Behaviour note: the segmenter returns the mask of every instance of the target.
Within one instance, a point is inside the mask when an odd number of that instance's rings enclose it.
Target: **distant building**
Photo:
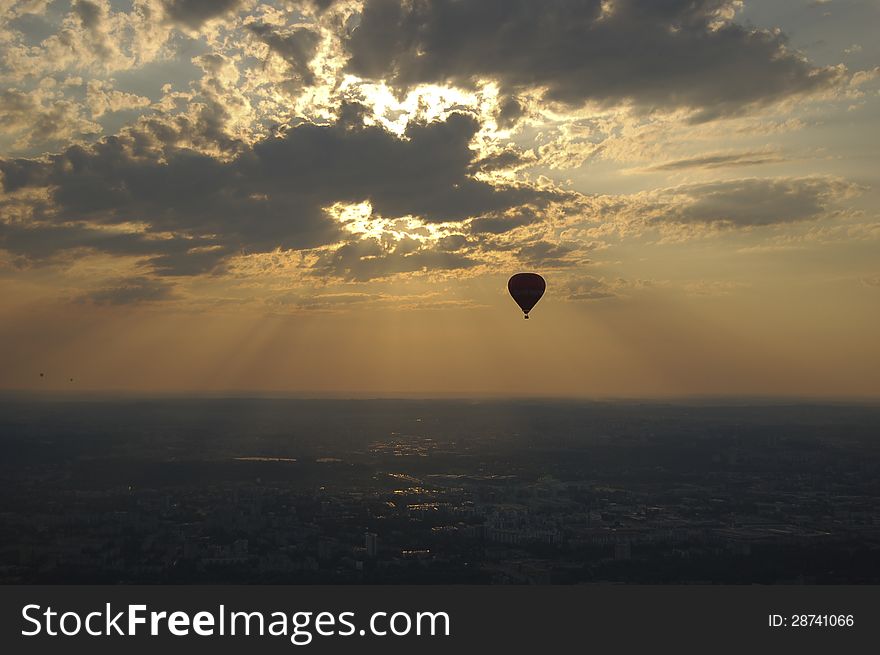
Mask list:
[[[367,532],[365,534],[365,541],[366,553],[368,558],[376,558],[378,554],[378,537],[377,533]]]
[[[319,560],[324,561],[331,559],[333,552],[333,544],[331,540],[324,538],[319,538],[317,546],[317,554]]]

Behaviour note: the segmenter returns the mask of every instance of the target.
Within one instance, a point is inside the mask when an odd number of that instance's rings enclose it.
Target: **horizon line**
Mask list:
[[[607,403],[704,404],[710,403],[729,404],[753,403],[758,404],[856,404],[867,405],[880,404],[880,395],[743,394],[613,395],[546,394],[499,392],[474,392],[470,393],[430,391],[422,392],[405,392],[401,391],[371,392],[270,391],[233,389],[210,391],[182,390],[176,391],[87,389],[81,390],[49,389],[0,389],[0,400],[28,399],[51,400],[122,400],[126,399],[211,400],[294,400],[301,401],[316,400],[358,401],[381,400],[422,401],[504,401],[508,400]]]

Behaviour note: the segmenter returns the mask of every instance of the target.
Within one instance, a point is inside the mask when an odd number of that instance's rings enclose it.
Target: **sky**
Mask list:
[[[880,3],[873,0],[363,0],[0,0],[0,390],[274,394],[625,397],[738,396],[880,398],[880,129]],[[547,292],[526,322],[506,291],[507,278],[519,271],[538,272],[547,280]]]

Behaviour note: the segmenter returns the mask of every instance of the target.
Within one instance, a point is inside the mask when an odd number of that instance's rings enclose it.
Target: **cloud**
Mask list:
[[[121,234],[80,225],[53,225],[49,224],[27,225],[15,222],[10,223],[0,222],[0,243],[9,251],[37,260],[52,257],[67,250],[86,249],[123,255],[148,255],[155,247],[145,243],[142,235],[126,233]]]
[[[572,301],[593,301],[613,298],[626,297],[634,292],[646,290],[656,286],[656,283],[649,280],[617,278],[596,277],[587,275],[568,280],[565,284],[566,298]]]
[[[498,215],[490,215],[474,219],[470,222],[469,229],[474,235],[491,234],[502,234],[524,226],[530,225],[541,221],[542,217],[538,215],[533,211],[526,209],[518,209],[511,212]]]
[[[49,87],[27,92],[13,88],[6,89],[0,92],[0,133],[14,138],[13,148],[18,149],[58,145],[59,143],[100,133],[102,127],[84,117],[82,105],[64,97]]]
[[[362,282],[404,273],[430,272],[471,269],[481,264],[480,260],[462,252],[445,250],[440,244],[421,245],[410,240],[403,240],[390,250],[386,249],[378,239],[368,238],[355,241],[351,241],[321,255],[311,268],[313,274],[322,277],[335,277],[350,281]]]
[[[708,155],[693,157],[665,162],[641,169],[646,172],[685,170],[695,168],[709,169],[729,167],[739,167],[783,162],[785,158],[773,153],[754,151],[737,153]]]
[[[305,2],[305,4],[311,5],[317,9],[320,12],[326,11],[329,7],[335,3],[339,2],[339,0],[300,0],[301,2]],[[297,0],[293,0],[294,2]]]
[[[271,305],[291,306],[298,310],[329,310],[340,309],[364,303],[381,302],[385,297],[380,294],[356,293],[355,292],[314,294],[308,296],[298,293],[289,292],[270,298],[267,303]]]
[[[100,305],[122,305],[169,300],[174,298],[173,285],[166,281],[142,277],[134,277],[120,280],[113,285],[93,291],[78,298],[79,302],[88,302]]]
[[[469,245],[469,239],[465,235],[459,234],[450,234],[437,240],[437,249],[444,252],[453,252],[461,250]]]
[[[498,81],[506,95],[543,88],[546,99],[577,106],[589,100],[607,105],[631,101],[643,107],[688,108],[698,110],[695,121],[738,113],[750,105],[764,104],[829,87],[842,77],[840,68],[818,68],[787,48],[782,33],[743,26],[731,20],[739,3],[729,0],[613,0],[495,0],[469,1],[433,0],[366,0],[360,22],[347,41],[350,72],[370,79],[389,79],[397,86],[406,88],[422,83],[452,83],[466,87],[486,78]]]
[[[259,23],[248,26],[248,29],[274,53],[281,57],[286,62],[297,77],[306,85],[312,85],[315,81],[315,76],[309,65],[316,54],[320,40],[320,36],[316,31],[303,27],[298,27],[288,30],[278,30],[268,25]]]
[[[109,4],[105,2],[93,2],[89,0],[77,0],[71,5],[72,12],[78,17],[83,29],[88,37],[87,41],[91,50],[99,60],[106,61],[118,56],[119,52],[110,31],[107,19],[109,12]]]
[[[160,0],[166,15],[171,21],[193,30],[200,28],[205,22],[236,10],[242,4],[242,0]]]
[[[0,42],[3,46],[0,61],[0,75],[6,79],[20,83],[26,80],[37,80],[49,76],[56,77],[63,71],[87,71],[93,76],[122,71],[127,72],[169,54],[166,46],[174,27],[161,19],[163,12],[158,0],[134,0],[125,10],[113,11],[114,4],[106,0],[79,0],[64,6],[52,6],[40,20],[44,27],[34,35],[27,35],[27,29],[0,30]]]
[[[545,269],[570,267],[577,264],[577,260],[573,258],[578,252],[580,244],[574,243],[553,243],[541,240],[519,248],[517,254],[519,260],[528,265]]]
[[[857,192],[859,187],[840,179],[831,177],[810,177],[806,178],[774,178],[762,179],[754,178],[721,181],[683,186],[666,190],[667,202],[655,219],[662,222],[717,224],[730,227],[751,227],[814,220],[829,214],[834,203]]]
[[[150,102],[149,98],[116,90],[111,84],[97,80],[90,80],[87,85],[87,97],[86,101],[93,118],[97,118],[107,113],[143,108],[149,106]]]
[[[163,134],[151,123],[87,147],[77,145],[43,159],[0,159],[0,170],[7,203],[22,194],[40,191],[45,197],[38,216],[26,224],[2,224],[0,244],[17,254],[38,257],[83,247],[124,254],[144,254],[157,274],[192,275],[216,269],[235,254],[308,249],[344,242],[333,254],[325,254],[317,267],[354,280],[415,270],[463,268],[475,264],[462,250],[465,242],[444,241],[435,249],[421,247],[404,252],[406,244],[398,241],[391,252],[373,250],[385,247],[368,239],[348,244],[340,223],[325,210],[336,203],[370,203],[374,215],[389,218],[415,216],[427,224],[459,222],[529,204],[539,208],[562,194],[525,185],[496,186],[469,176],[474,155],[469,145],[480,125],[471,115],[453,114],[445,121],[411,124],[402,139],[377,126],[363,126],[357,110],[345,110],[341,121],[326,125],[307,123],[291,128],[282,136],[265,138],[226,161],[177,145],[177,134]],[[145,226],[138,232],[121,234],[110,229],[135,224]]]
[[[603,278],[598,278],[591,276],[585,276],[569,281],[566,285],[567,299],[577,301],[587,301],[598,300],[617,297],[617,294],[609,283]]]
[[[54,0],[0,0],[0,12],[9,17],[16,17],[27,14],[39,15],[45,12],[47,7]]]
[[[856,216],[860,213],[846,202],[866,191],[864,187],[835,176],[812,176],[805,177],[745,178],[686,184],[625,195],[605,195],[583,196],[566,207],[568,214],[559,220],[568,226],[561,234],[567,240],[605,239],[613,234],[622,239],[644,237],[656,228],[661,238],[660,243],[672,243],[738,229],[742,230],[814,222],[824,235],[826,227],[842,226],[842,220]],[[850,222],[843,232],[845,239],[873,238],[870,224],[862,225],[857,232]],[[596,247],[602,247],[601,242],[595,242]]]
[[[577,302],[600,300],[605,300],[611,298],[626,298],[635,293],[652,289],[661,284],[650,280],[635,279],[599,277],[591,275],[583,275],[567,280],[564,285],[565,299]]]
[[[482,172],[489,173],[499,171],[509,171],[524,167],[531,164],[535,164],[537,160],[536,156],[532,153],[510,146],[508,146],[497,150],[488,154],[478,161],[474,163],[474,168]]]

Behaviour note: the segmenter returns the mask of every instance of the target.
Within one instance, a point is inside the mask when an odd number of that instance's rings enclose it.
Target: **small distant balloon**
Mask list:
[[[70,377],[72,378],[69,378],[69,382],[71,383],[74,382],[74,378]]]
[[[515,301],[523,311],[525,320],[529,318],[529,313],[541,298],[545,292],[546,286],[545,280],[539,275],[535,273],[517,273],[510,278],[508,282],[508,291]]]
[[[44,378],[45,374],[42,372],[40,372],[39,375],[40,378]]]

